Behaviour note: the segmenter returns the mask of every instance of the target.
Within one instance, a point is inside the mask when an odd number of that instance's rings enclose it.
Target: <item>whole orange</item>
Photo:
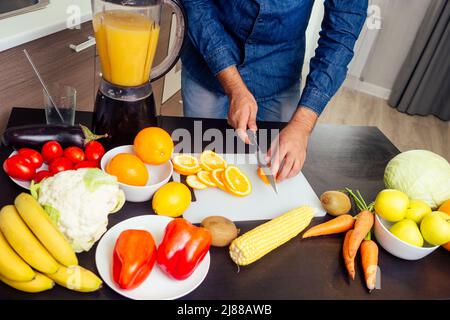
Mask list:
[[[450,198],[443,203],[441,205],[438,210],[438,211],[448,213],[446,214],[450,215]],[[448,242],[445,244],[441,246],[446,249],[448,251],[450,251],[450,242]]]
[[[438,210],[439,211],[444,212],[448,214],[450,214],[450,199],[447,200],[443,203],[441,205]]]
[[[134,186],[143,186],[147,183],[149,174],[147,169],[145,165],[140,158],[132,154],[120,153],[113,157],[109,162],[106,167],[106,172],[112,175],[117,177],[118,181],[122,183]]]
[[[136,154],[140,159],[146,163],[154,165],[158,165],[163,163],[167,161],[171,158],[174,148],[174,144],[169,134],[164,130],[158,127],[149,127],[140,131],[137,135],[134,140],[134,149]]]

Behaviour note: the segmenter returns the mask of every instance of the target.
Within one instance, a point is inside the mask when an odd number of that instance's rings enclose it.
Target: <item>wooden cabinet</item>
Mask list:
[[[43,108],[43,94],[41,86],[26,58],[22,51],[26,48],[47,84],[54,82],[71,86],[77,89],[77,110],[92,111],[99,81],[100,64],[96,55],[95,47],[90,47],[78,53],[69,48],[69,44],[79,44],[87,40],[93,33],[91,21],[82,24],[80,29],[65,30],[10,49],[0,53],[0,132],[3,132],[12,107],[24,107]],[[154,63],[160,62],[167,54],[171,22],[171,13],[166,7],[163,11],[160,39]],[[165,102],[164,107],[171,115],[179,114],[180,108],[179,104],[180,96],[179,92]],[[164,83],[164,77],[153,83],[153,89],[158,110],[160,110]]]
[[[81,29],[65,30],[5,51],[0,53],[0,131],[4,129],[12,107],[24,107],[43,108],[43,93],[42,88],[23,52],[25,48],[29,53],[45,81],[49,84],[55,82],[75,87],[77,91],[77,110],[92,110],[94,95],[95,48],[93,47],[77,53],[69,48],[69,44],[78,44],[87,40],[88,36],[93,34],[90,22],[81,25]]]

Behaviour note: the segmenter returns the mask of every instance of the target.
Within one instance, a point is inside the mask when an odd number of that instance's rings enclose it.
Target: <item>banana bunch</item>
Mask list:
[[[39,292],[51,289],[55,283],[75,291],[84,292],[90,292],[98,290],[103,283],[94,273],[79,266],[76,254],[64,236],[54,224],[39,203],[30,194],[22,193],[17,196],[13,205],[4,206],[0,211],[0,281],[16,289],[27,292]]]

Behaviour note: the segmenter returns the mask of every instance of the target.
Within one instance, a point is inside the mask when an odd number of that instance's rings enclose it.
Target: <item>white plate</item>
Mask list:
[[[10,177],[11,180],[21,187],[25,189],[30,190],[31,181],[26,181],[20,180]],[[37,172],[43,170],[48,170],[48,168],[47,164],[43,163],[36,171]],[[9,157],[11,157],[19,153],[17,151],[13,151],[10,155]]]
[[[184,280],[180,281],[172,279],[160,269],[156,263],[147,279],[139,286],[132,290],[122,290],[112,279],[112,259],[115,243],[121,232],[128,229],[140,229],[148,231],[152,234],[156,244],[158,246],[163,237],[166,225],[173,219],[165,216],[149,215],[142,215],[125,220],[119,223],[107,231],[103,236],[98,244],[95,257],[97,269],[101,277],[108,286],[118,293],[131,299],[140,300],[167,300],[179,298],[189,293],[198,287],[204,280],[208,272],[210,264],[210,254],[208,253],[200,264],[190,277]]]

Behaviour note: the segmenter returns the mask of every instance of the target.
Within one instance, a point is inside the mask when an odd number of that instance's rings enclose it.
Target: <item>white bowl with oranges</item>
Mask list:
[[[127,201],[134,202],[140,202],[149,201],[157,190],[165,184],[171,179],[173,172],[173,166],[170,160],[173,150],[173,143],[169,134],[162,129],[155,127],[150,127],[140,131],[136,137],[133,145],[125,145],[109,150],[103,157],[100,164],[102,170],[112,175],[117,177],[121,189],[124,191]]]

